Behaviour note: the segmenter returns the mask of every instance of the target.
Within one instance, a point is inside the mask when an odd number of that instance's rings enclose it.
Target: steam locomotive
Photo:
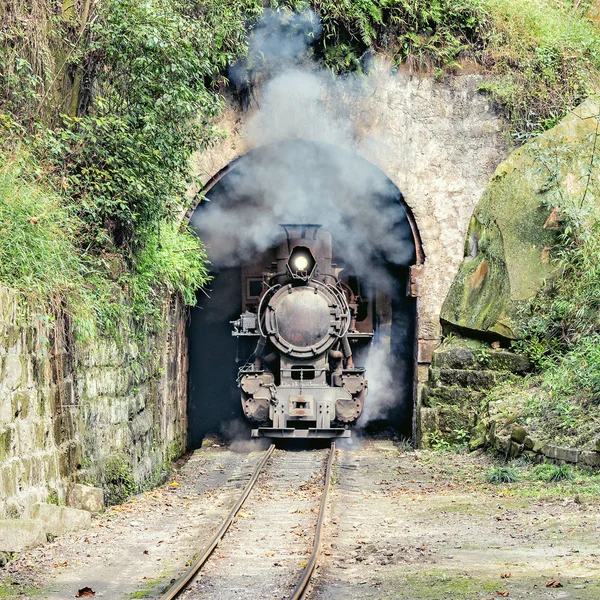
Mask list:
[[[368,385],[364,368],[355,366],[353,355],[357,348],[366,346],[373,336],[373,324],[368,315],[368,300],[362,297],[358,278],[343,274],[344,270],[333,263],[331,234],[315,224],[284,224],[279,244],[242,270],[244,313],[233,322],[233,334],[247,351],[253,349],[249,357],[237,373],[244,415],[257,426],[252,432],[252,437],[321,438],[350,437],[350,427],[361,415]],[[270,260],[270,267],[262,266]]]

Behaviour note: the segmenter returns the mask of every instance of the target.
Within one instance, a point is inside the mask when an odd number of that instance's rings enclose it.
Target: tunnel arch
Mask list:
[[[209,196],[211,191],[221,180],[235,169],[239,167],[245,157],[254,152],[261,150],[258,148],[246,152],[238,156],[219,170],[203,185],[201,190],[195,197],[185,214],[184,219],[184,223],[190,225],[193,218],[202,201],[202,199]],[[413,210],[406,201],[403,194],[391,178],[388,177],[389,182],[396,187],[399,193],[399,200],[406,214],[408,222],[411,228],[415,245],[416,259],[415,265],[418,266],[424,264],[426,258],[419,228]],[[379,167],[370,161],[351,150],[345,150],[354,154],[374,168],[384,172]],[[331,146],[323,142],[305,141],[308,143],[324,146]]]
[[[195,201],[186,214],[186,220],[197,233],[202,233],[198,224],[204,211],[211,203],[202,200],[225,203],[230,201],[232,179],[248,177],[253,165],[266,154],[275,159],[291,147],[308,149],[321,158],[335,156],[351,161],[385,181],[389,191],[389,200],[401,208],[405,221],[403,235],[408,238],[408,228],[413,249],[412,258],[407,264],[397,265],[400,288],[409,290],[404,301],[400,292],[394,300],[397,311],[410,312],[410,347],[406,351],[410,364],[405,373],[410,373],[410,390],[403,402],[409,403],[410,425],[403,424],[401,434],[410,436],[416,441],[417,433],[415,423],[417,380],[417,334],[418,330],[415,287],[411,285],[413,278],[412,268],[423,265],[425,258],[420,233],[413,213],[400,190],[382,170],[352,150],[321,142],[302,140],[289,140],[253,149],[236,158],[211,177],[202,190],[202,197]],[[219,323],[211,322],[215,317],[206,311],[211,301],[202,296],[197,307],[192,310],[188,331],[190,354],[190,365],[188,402],[189,446],[193,449],[200,444],[205,433],[215,430],[217,422],[235,421],[235,414],[239,411],[239,396],[233,386],[225,386],[213,380],[207,383],[216,371],[215,355],[220,355],[219,359],[227,363],[229,357],[233,365],[235,356],[232,345],[226,342],[227,328],[231,319],[223,318]],[[216,283],[211,294],[213,305],[221,307],[224,313],[229,309],[231,318],[235,311],[233,306],[229,306],[229,300],[218,290]],[[228,269],[221,269],[218,276],[220,288],[235,287],[236,273],[224,273]],[[226,400],[215,400],[215,394],[232,395],[231,411]],[[225,367],[221,373],[229,382],[234,381],[233,370],[227,376]],[[210,410],[219,412],[211,418],[206,418]],[[201,346],[207,343],[211,350]],[[214,342],[219,336],[222,341]]]

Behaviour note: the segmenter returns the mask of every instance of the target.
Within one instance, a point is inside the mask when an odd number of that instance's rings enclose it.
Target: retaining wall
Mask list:
[[[153,337],[142,347],[132,338],[119,343],[109,339],[100,339],[90,344],[74,342],[68,318],[50,319],[19,303],[11,290],[0,287],[0,518],[16,518],[25,514],[33,503],[50,499],[64,501],[69,481],[85,482],[104,487],[110,502],[161,478],[168,462],[185,449],[187,364],[184,309],[176,298],[165,301],[165,326],[162,333]]]

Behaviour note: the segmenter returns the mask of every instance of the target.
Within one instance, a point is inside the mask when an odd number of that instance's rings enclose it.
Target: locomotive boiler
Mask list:
[[[357,277],[344,277],[342,269],[333,263],[331,234],[318,225],[308,224],[283,224],[280,243],[242,272],[244,312],[233,324],[233,334],[251,354],[237,373],[244,415],[257,427],[252,432],[252,437],[315,437],[319,438],[350,437],[350,428],[361,415],[368,387],[365,369],[355,365],[353,354],[355,350],[368,344],[373,335],[372,321],[365,317],[367,301],[363,299]],[[260,262],[268,260],[272,263],[265,268]]]

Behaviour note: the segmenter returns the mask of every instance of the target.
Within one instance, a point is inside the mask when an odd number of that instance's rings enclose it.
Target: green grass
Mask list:
[[[32,299],[44,301],[53,298],[58,306],[80,285],[83,268],[77,247],[77,240],[80,224],[72,212],[66,207],[59,196],[28,179],[34,171],[32,163],[22,155],[15,158],[0,160],[0,281]]]
[[[566,481],[574,479],[574,475],[569,465],[559,465],[546,463],[536,466],[531,472],[533,476],[542,481],[555,482],[562,481]]]
[[[517,471],[512,467],[493,467],[488,470],[485,474],[485,480],[489,483],[499,484],[502,483],[513,483],[519,481],[519,475]]]
[[[195,304],[195,292],[208,281],[205,250],[200,241],[189,229],[180,229],[173,223],[166,222],[146,235],[146,244],[134,256],[133,263],[128,263],[120,253],[88,253],[85,244],[86,229],[67,200],[37,179],[45,180],[39,164],[25,151],[19,150],[6,157],[0,154],[0,284],[13,289],[34,310],[46,315],[50,323],[58,313],[66,312],[72,318],[75,334],[79,339],[88,340],[99,334],[109,334],[118,337],[129,334],[144,335],[154,332],[164,325],[165,299],[171,293],[180,294],[185,304]]]

